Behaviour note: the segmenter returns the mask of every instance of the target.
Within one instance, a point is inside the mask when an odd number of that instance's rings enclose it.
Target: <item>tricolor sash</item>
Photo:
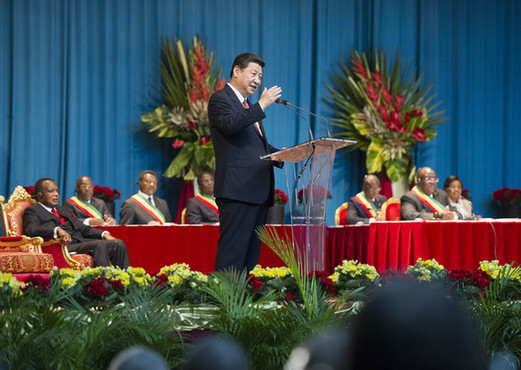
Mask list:
[[[196,197],[199,200],[204,204],[211,208],[211,209],[219,215],[219,211],[216,203],[214,199],[213,198],[199,193]]]
[[[443,211],[445,207],[439,202],[433,198],[426,194],[416,185],[410,190],[420,199],[421,203],[422,202],[430,208],[434,213],[438,213]]]
[[[362,207],[370,218],[375,218],[376,216],[377,210],[376,206],[372,203],[370,199],[366,196],[364,192],[360,192],[354,196],[354,198]]]
[[[145,211],[161,224],[164,224],[166,221],[165,217],[160,210],[155,207],[152,203],[140,195],[139,194],[135,194],[129,199],[131,199],[136,203]]]
[[[85,213],[89,215],[91,218],[104,219],[104,216],[90,203],[82,201],[82,200],[75,196],[72,197],[68,199],[68,200]]]

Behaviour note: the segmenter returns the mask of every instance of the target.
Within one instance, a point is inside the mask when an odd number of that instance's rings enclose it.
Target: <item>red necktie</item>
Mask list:
[[[54,207],[53,209],[52,207],[52,213],[59,218],[62,224],[65,223],[66,220],[61,216],[59,214]]]
[[[254,125],[258,131],[261,136],[262,136],[262,132],[260,128],[260,126],[258,122],[255,122]],[[249,109],[249,105],[248,104],[247,99],[244,99],[243,104],[244,109]]]

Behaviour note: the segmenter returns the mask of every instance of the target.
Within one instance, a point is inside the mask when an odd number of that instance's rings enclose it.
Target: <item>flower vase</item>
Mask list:
[[[274,204],[273,206],[269,208],[267,217],[266,224],[284,224],[284,216],[285,204]]]
[[[519,204],[501,204],[500,209],[500,214],[502,218],[521,218],[521,205]]]
[[[408,180],[406,175],[404,174],[399,180],[391,183],[393,197],[397,198],[401,198],[408,190],[409,192],[409,185]]]

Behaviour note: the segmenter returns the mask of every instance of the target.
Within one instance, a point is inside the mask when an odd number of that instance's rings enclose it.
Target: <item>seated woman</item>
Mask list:
[[[462,182],[457,176],[451,175],[445,180],[444,185],[444,190],[448,193],[449,201],[449,205],[451,209],[457,212],[459,219],[467,219],[480,218],[480,216],[476,216],[473,211],[473,207],[471,202],[467,199],[462,196],[462,191],[463,187]]]

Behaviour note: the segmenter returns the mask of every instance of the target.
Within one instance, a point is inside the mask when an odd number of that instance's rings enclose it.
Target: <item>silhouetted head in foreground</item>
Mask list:
[[[349,356],[352,362],[351,369],[421,369],[425,370],[476,369],[486,369],[485,361],[480,348],[477,332],[468,315],[458,303],[448,298],[440,291],[423,284],[408,282],[402,282],[389,285],[376,294],[373,298],[360,312],[353,325]]]
[[[168,367],[162,356],[154,350],[141,346],[135,346],[127,349],[118,354],[111,362],[110,365],[109,370],[167,370]]]
[[[246,370],[249,368],[247,358],[243,349],[239,344],[223,337],[215,335],[203,339],[194,345],[185,358],[186,362],[181,369],[185,370]]]

